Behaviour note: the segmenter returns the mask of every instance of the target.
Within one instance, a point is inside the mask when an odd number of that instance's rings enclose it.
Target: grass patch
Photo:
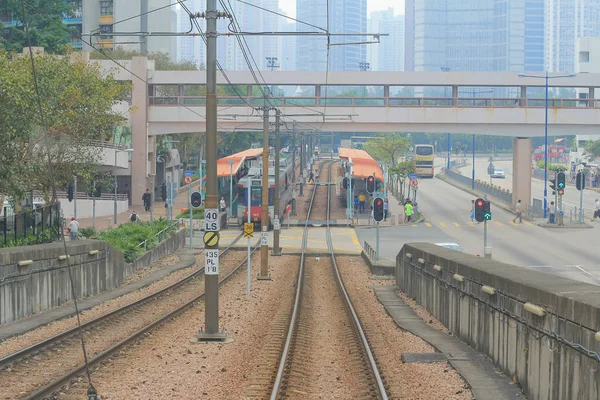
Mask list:
[[[203,219],[204,217],[204,207],[200,207],[198,208],[194,208],[192,212],[192,218],[195,219]],[[176,216],[176,219],[185,218],[189,218],[190,214],[189,209],[185,209],[185,211],[181,213]]]
[[[145,222],[141,221],[133,223],[125,223],[116,228],[96,233],[91,236],[85,236],[88,238],[95,238],[104,240],[123,253],[124,257],[127,262],[132,262],[140,256],[146,251],[155,247],[162,241],[173,235],[177,229],[176,225],[173,225],[173,221],[169,221],[161,219],[150,222]],[[146,247],[139,245],[146,240]],[[156,234],[166,229],[167,230],[159,235]],[[89,234],[92,232],[85,232]]]

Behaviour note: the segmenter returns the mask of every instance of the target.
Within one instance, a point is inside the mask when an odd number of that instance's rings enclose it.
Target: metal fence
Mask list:
[[[62,219],[59,202],[50,205],[44,206],[14,214],[0,217],[0,247],[8,247],[46,243],[52,242],[60,237],[60,230]]]
[[[505,203],[512,204],[512,193],[494,186],[492,186],[484,182],[476,180],[474,186],[475,190],[486,194],[495,198]],[[446,170],[446,175],[447,177],[456,181],[459,183],[469,187],[471,187],[472,183],[472,179],[450,170]]]

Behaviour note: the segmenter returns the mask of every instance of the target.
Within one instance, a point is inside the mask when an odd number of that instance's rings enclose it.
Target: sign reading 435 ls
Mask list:
[[[205,209],[204,220],[204,230],[207,231],[219,231],[219,225],[218,221],[219,217],[218,209]]]

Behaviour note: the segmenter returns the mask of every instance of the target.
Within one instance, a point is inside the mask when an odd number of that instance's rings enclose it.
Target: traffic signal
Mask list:
[[[342,185],[344,189],[347,189],[348,187],[348,179],[349,178],[345,177],[343,179]]]
[[[161,197],[163,201],[166,201],[167,199],[167,190],[166,185],[163,181],[163,183],[161,187]]]
[[[475,201],[475,208],[474,212],[475,216],[475,220],[478,222],[482,222],[485,220],[484,215],[485,200],[481,198],[477,198]]]
[[[576,178],[576,186],[577,190],[581,190],[585,189],[585,176],[584,172],[581,171],[577,173]]]
[[[375,192],[376,187],[375,182],[375,177],[372,175],[371,175],[367,177],[366,188],[367,193],[371,194]]]
[[[202,198],[200,193],[198,192],[192,192],[190,198],[190,202],[192,206],[192,207],[197,208],[201,206],[202,202]]]
[[[379,222],[383,220],[384,218],[384,200],[380,197],[378,197],[374,199],[373,206],[373,217],[375,221]]]
[[[552,191],[553,196],[554,195],[557,188],[557,178],[555,177],[554,179],[550,180],[549,181],[549,186]]]
[[[563,193],[564,193],[565,185],[565,173],[563,172],[558,172],[560,173],[556,174],[556,186],[558,189],[558,194],[562,194],[560,192],[560,189],[563,189]]]
[[[484,220],[489,221],[492,219],[491,209],[491,205],[490,201],[486,200],[484,201],[483,210],[483,216]]]
[[[74,197],[74,189],[73,184],[70,183],[68,186],[67,191],[67,197],[69,202],[72,202]]]

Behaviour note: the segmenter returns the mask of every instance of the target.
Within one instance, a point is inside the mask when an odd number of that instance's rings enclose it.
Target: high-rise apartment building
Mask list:
[[[390,35],[381,37],[380,44],[370,45],[366,46],[367,60],[372,71],[400,71],[404,70],[404,16],[394,16],[394,8],[388,8],[387,10],[377,11],[371,13],[367,22],[367,28],[368,32],[376,32]]]
[[[407,70],[424,71],[516,71],[542,71],[544,64],[544,0],[407,0],[405,12],[406,24],[406,49],[405,53]]]
[[[296,0],[296,16],[298,20],[304,21],[325,29],[329,28],[330,33],[341,33],[348,34],[366,32],[367,24],[367,0],[311,0]],[[306,70],[334,70],[359,71],[361,63],[366,62],[366,52],[365,45],[355,45],[331,46],[329,50],[329,60],[327,64],[327,41],[325,37],[298,36],[297,41],[297,69]],[[365,37],[356,36],[334,37],[330,38],[332,44],[366,41]],[[320,30],[301,23],[297,23],[297,31],[302,32],[316,32]],[[329,2],[329,9],[326,7]]]
[[[142,39],[138,36],[124,36],[120,35],[110,36],[110,33],[138,32],[142,31],[141,9],[141,1],[147,2],[147,11],[163,8],[147,14],[147,24],[149,32],[174,32],[177,26],[177,15],[174,7],[168,7],[172,3],[168,0],[130,0],[124,1],[114,0],[83,0],[82,9],[83,24],[82,24],[83,34],[97,31],[109,35],[94,37],[86,37],[86,41],[90,41],[94,47],[111,48],[121,47],[127,50],[141,50],[140,40],[146,40],[148,52],[161,52],[169,54],[175,60],[177,41],[175,37],[163,36],[150,36]],[[94,49],[84,43],[83,48],[86,52]]]
[[[596,0],[546,0],[546,23],[548,28],[546,38],[546,64],[549,71],[570,73],[574,71],[577,60],[575,49],[577,39],[586,36],[600,36],[600,1]]]
[[[206,65],[206,46],[201,36],[179,36],[177,39],[177,60],[180,62],[187,61],[192,62],[199,66]],[[189,14],[182,8],[178,6],[177,9],[178,22],[177,29],[178,32],[186,32],[190,31],[197,33],[195,25],[190,21]],[[185,3],[186,7],[193,13],[206,11],[206,0],[187,0]],[[204,19],[197,19],[199,25],[204,30],[206,24]]]

